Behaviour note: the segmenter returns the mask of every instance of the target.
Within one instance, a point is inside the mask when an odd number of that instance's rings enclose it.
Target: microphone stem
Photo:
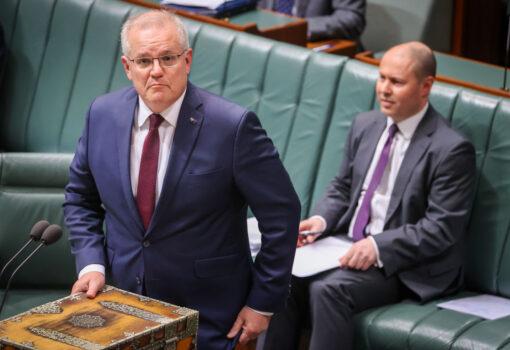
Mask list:
[[[0,273],[0,282],[3,275],[8,266],[13,262],[15,258],[21,254],[32,241],[32,239],[29,239],[21,249],[6,263]]]
[[[1,304],[0,305],[0,316],[5,303],[6,299],[12,280],[14,276],[21,267],[44,245],[44,243],[40,243],[20,264],[13,272],[10,277],[7,283],[7,285],[5,289]]]

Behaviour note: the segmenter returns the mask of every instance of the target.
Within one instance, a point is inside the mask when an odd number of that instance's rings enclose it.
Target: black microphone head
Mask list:
[[[62,229],[59,225],[53,224],[49,226],[44,230],[44,231],[41,238],[41,242],[46,245],[50,245],[59,240],[62,235]]]
[[[34,224],[29,234],[31,239],[35,241],[39,241],[44,231],[50,226],[49,222],[45,220],[41,220]]]

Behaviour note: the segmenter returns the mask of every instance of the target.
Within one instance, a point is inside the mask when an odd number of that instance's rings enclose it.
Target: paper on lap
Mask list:
[[[352,241],[345,238],[333,237],[329,237],[316,241],[312,244],[309,244],[297,249],[293,267],[292,274],[297,277],[307,277],[335,268],[339,267],[339,258],[345,254],[352,245]]]

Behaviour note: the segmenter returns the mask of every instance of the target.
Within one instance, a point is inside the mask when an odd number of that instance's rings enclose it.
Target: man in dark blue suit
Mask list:
[[[232,339],[239,333],[241,344],[254,338],[267,327],[271,314],[283,308],[288,292],[291,268],[297,236],[300,208],[296,193],[274,147],[254,113],[194,86],[188,82],[192,59],[185,28],[178,18],[164,11],[153,11],[128,19],[120,35],[123,49],[122,63],[133,86],[99,97],[91,104],[71,168],[64,207],[66,223],[70,230],[70,239],[79,277],[71,292],[85,292],[92,298],[105,283],[105,274],[120,288],[198,310],[200,314],[198,345],[200,349],[227,349],[234,346]],[[262,248],[255,261],[251,259],[247,235],[246,214],[248,204],[258,219],[263,236]]]

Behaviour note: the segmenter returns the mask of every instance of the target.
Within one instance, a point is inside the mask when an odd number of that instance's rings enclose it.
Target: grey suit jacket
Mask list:
[[[365,18],[366,0],[295,0],[294,12],[293,14],[300,17],[307,18],[308,24],[308,33],[310,41],[335,38],[357,40],[362,33],[365,27]],[[259,0],[259,6],[263,8],[272,9],[276,0]]]
[[[438,295],[457,289],[463,283],[462,253],[461,248],[463,236],[466,230],[473,198],[476,173],[474,148],[471,143],[448,125],[447,121],[430,106],[414,134],[396,179],[385,220],[384,232],[373,237],[378,246],[385,274],[389,276],[396,274],[402,282],[422,300],[427,300]],[[346,233],[354,213],[364,179],[379,139],[386,125],[386,117],[380,112],[374,111],[360,114],[353,123],[346,143],[344,159],[339,172],[329,186],[323,199],[318,203],[315,212],[326,219],[329,234]]]

